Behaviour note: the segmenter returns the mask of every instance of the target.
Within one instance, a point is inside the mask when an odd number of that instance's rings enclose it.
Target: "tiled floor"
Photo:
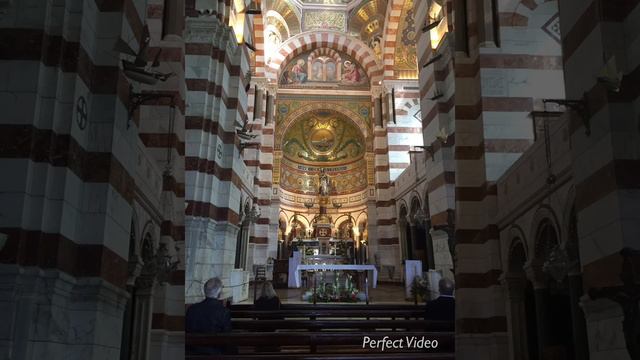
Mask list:
[[[373,289],[374,288],[369,289],[369,295],[370,303],[374,304],[376,303],[380,304],[382,303],[391,304],[395,303],[402,304],[410,304],[414,301],[408,301],[404,299],[404,287],[399,284],[378,284],[377,288]],[[275,289],[282,303],[306,303],[302,299],[302,293],[307,289],[299,288],[301,289],[292,288],[288,289]],[[249,300],[240,303],[243,304],[253,303],[254,289],[253,284],[251,284],[249,292]]]

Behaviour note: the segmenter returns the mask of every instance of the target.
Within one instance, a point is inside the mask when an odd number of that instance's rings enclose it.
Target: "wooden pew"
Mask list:
[[[235,346],[240,349],[239,354],[246,353],[246,347],[257,347],[279,346],[279,352],[284,352],[285,347],[308,347],[310,353],[314,353],[320,350],[337,350],[341,353],[352,351],[359,353],[369,353],[374,354],[383,352],[380,349],[363,348],[363,341],[366,336],[373,340],[388,338],[392,340],[415,337],[417,339],[423,338],[438,341],[437,347],[433,349],[418,349],[408,348],[398,349],[390,348],[383,351],[387,353],[396,352],[400,353],[409,352],[432,353],[452,353],[454,349],[454,332],[419,332],[286,332],[277,332],[245,333],[247,332],[212,334],[186,334],[185,341],[186,346],[214,346],[218,347],[229,346]]]
[[[380,318],[403,319],[412,319],[410,318],[420,319],[424,317],[424,309],[401,310],[393,309],[346,309],[342,308],[338,309],[312,308],[312,309],[281,310],[275,311],[243,310],[232,310],[232,318],[236,319],[245,318],[277,319],[282,318],[307,318],[311,319],[324,318]]]
[[[364,310],[416,310],[425,309],[425,305],[403,304],[369,304],[369,305],[358,303],[342,303],[338,304],[334,303],[321,303],[317,304],[305,303],[286,303],[281,305],[281,310],[294,310],[327,309],[348,309],[357,310],[355,309]],[[230,311],[239,310],[252,310],[255,306],[252,304],[234,304],[230,306]]]
[[[279,354],[256,354],[234,355],[217,355],[213,356],[203,355],[186,355],[185,359],[190,360],[242,360],[246,359],[257,360],[270,360],[285,359],[308,360],[397,360],[455,360],[455,353],[437,353],[433,354],[427,353],[380,353],[358,354],[291,354],[281,353]]]
[[[254,331],[287,330],[326,331],[356,329],[373,331],[377,330],[388,329],[399,330],[397,329],[427,331],[454,331],[454,323],[445,321],[405,320],[290,320],[261,320],[257,321],[246,319],[240,320],[234,319],[232,322],[232,327],[234,331]]]

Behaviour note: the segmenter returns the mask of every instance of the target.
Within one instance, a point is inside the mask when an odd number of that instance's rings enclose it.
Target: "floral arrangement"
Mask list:
[[[415,276],[412,283],[411,288],[411,294],[412,298],[417,298],[422,300],[426,300],[429,291],[429,287],[427,281],[423,277],[419,276]]]
[[[316,302],[358,302],[361,297],[358,290],[354,285],[352,274],[344,274],[337,271],[335,277],[332,283],[325,282],[325,276],[322,272],[317,283],[319,283],[315,290]],[[310,302],[313,302],[313,289],[303,294],[303,298]]]

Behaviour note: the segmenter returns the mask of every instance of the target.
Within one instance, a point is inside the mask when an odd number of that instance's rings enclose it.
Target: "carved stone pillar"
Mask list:
[[[130,360],[147,360],[149,356],[150,333],[152,317],[153,303],[153,293],[155,280],[155,276],[148,274],[144,274],[137,279],[134,297],[133,311],[134,315],[132,332]]]
[[[583,310],[580,305],[580,300],[583,295],[583,287],[582,274],[576,271],[569,273],[568,277],[570,300],[571,304],[573,337],[574,343],[575,356],[576,360],[588,360],[589,358],[588,338],[587,333],[585,315]]]
[[[548,306],[549,294],[546,281],[546,276],[543,272],[541,262],[535,260],[525,264],[524,269],[528,279],[533,284],[535,301],[538,342],[538,353],[541,359],[545,349],[547,347],[551,344],[550,331],[548,331],[550,324],[548,310]]]
[[[507,294],[507,308],[509,312],[509,333],[511,334],[510,343],[511,359],[518,360],[536,360],[528,358],[527,329],[526,312],[524,295],[527,280],[524,273],[507,273],[502,276],[501,283],[506,290]]]

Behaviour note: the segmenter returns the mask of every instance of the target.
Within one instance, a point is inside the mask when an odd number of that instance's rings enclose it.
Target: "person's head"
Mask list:
[[[270,281],[265,281],[262,286],[260,297],[272,298],[277,296],[272,284]]]
[[[446,295],[450,296],[453,295],[454,291],[454,283],[450,280],[446,278],[443,278],[439,280],[439,291],[441,295]]]
[[[217,277],[216,277],[209,279],[204,285],[204,293],[206,298],[217,299],[220,297],[222,290],[223,286],[222,281]]]

